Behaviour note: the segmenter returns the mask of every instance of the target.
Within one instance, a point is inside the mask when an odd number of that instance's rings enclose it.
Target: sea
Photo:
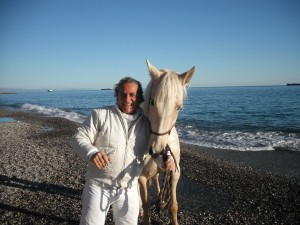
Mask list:
[[[253,86],[249,87],[189,87],[187,97],[177,119],[176,126],[181,142],[187,143],[210,148],[225,149],[229,151],[271,151],[275,150],[292,151],[296,151],[300,152],[300,86]],[[115,99],[113,90],[97,90],[73,90],[63,91],[53,90],[52,92],[42,91],[22,91],[15,94],[0,94],[0,106],[7,109],[41,113],[49,116],[65,118],[72,121],[82,123],[94,108],[115,104]]]

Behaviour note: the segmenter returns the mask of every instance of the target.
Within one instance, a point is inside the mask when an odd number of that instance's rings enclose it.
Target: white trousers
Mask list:
[[[87,181],[84,188],[82,202],[83,200],[82,213],[81,218],[80,225],[104,225],[105,223],[106,216],[111,205],[112,207],[114,220],[116,225],[137,225],[138,221],[139,209],[139,204],[138,189],[136,185],[131,188],[121,189],[111,189],[99,184],[92,181]]]

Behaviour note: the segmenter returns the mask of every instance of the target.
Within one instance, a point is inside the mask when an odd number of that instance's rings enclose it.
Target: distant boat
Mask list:
[[[48,92],[52,92],[53,90],[52,89],[48,89]]]
[[[300,83],[287,83],[287,86],[300,86]]]
[[[104,89],[100,89],[103,90],[112,90],[112,88],[102,88]]]

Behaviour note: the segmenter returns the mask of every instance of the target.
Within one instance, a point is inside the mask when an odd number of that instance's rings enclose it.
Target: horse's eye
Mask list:
[[[154,100],[152,99],[150,99],[149,102],[153,107],[154,105]]]
[[[182,109],[182,107],[180,105],[177,109],[178,111]]]

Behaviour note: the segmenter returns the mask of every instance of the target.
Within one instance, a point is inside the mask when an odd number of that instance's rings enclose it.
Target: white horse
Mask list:
[[[163,160],[161,156],[170,148],[176,164],[176,169],[169,172],[171,176],[170,182],[171,186],[170,194],[169,209],[172,215],[173,224],[177,225],[178,223],[177,217],[178,205],[176,195],[176,189],[180,174],[180,168],[179,164],[180,160],[180,145],[178,136],[175,125],[178,115],[180,109],[186,96],[186,88],[194,73],[195,67],[182,74],[179,74],[173,71],[165,69],[157,70],[147,59],[147,64],[151,79],[147,87],[145,94],[145,101],[142,106],[146,115],[149,119],[151,128],[151,133],[149,143],[149,153],[144,162],[144,167],[141,175],[139,179],[141,199],[143,208],[144,220],[144,224],[150,224],[149,210],[150,202],[148,191],[152,177],[156,181],[157,191],[160,192],[158,181],[158,173],[166,170],[163,166]]]

